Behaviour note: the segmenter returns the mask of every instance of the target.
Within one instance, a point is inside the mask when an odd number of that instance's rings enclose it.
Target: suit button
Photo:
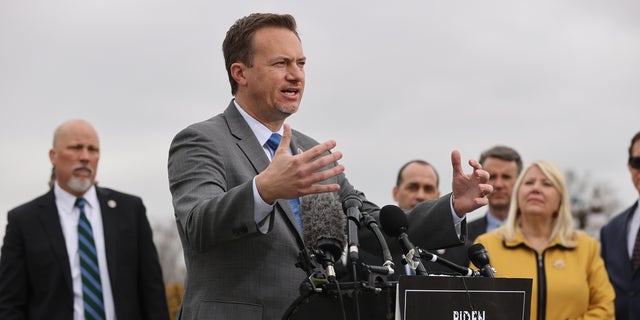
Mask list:
[[[249,231],[248,230],[247,226],[243,226],[245,225],[238,227],[233,229],[232,232],[234,236],[240,236],[245,234]]]

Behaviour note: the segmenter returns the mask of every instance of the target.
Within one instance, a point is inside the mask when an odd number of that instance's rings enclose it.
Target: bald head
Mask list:
[[[53,146],[49,153],[50,160],[54,168],[54,172],[55,180],[62,189],[76,196],[81,196],[94,184],[99,156],[99,141],[97,133],[91,124],[83,120],[71,120],[60,125],[54,132]]]
[[[67,121],[59,125],[56,129],[54,133],[53,142],[53,147],[54,147],[70,135],[74,135],[74,133],[78,133],[82,131],[86,133],[91,133],[95,138],[98,143],[98,138],[97,133],[93,126],[85,120],[80,119],[76,119]]]

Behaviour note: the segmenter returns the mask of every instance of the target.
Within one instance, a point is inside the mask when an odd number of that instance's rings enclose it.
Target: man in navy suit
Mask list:
[[[640,224],[640,210],[637,199],[633,205],[615,217],[601,229],[600,239],[601,243],[601,254],[604,260],[610,280],[614,287],[616,295],[615,300],[615,309],[616,319],[623,320],[640,319],[640,265],[640,244],[639,234]],[[640,131],[633,136],[628,152],[628,161],[627,166],[629,170],[633,184],[640,195]]]
[[[49,192],[10,211],[0,261],[0,319],[58,319],[62,320],[83,319],[169,319],[161,270],[145,208],[141,198],[94,185],[100,152],[98,136],[95,130],[87,121],[73,120],[60,125],[55,132],[53,146],[49,153],[53,169],[53,183]],[[94,283],[95,310],[87,306],[84,298],[91,296],[86,289],[86,240],[79,229],[79,223],[85,216],[90,226],[93,242],[90,248],[95,250],[95,272]],[[92,315],[85,313],[94,310]]]

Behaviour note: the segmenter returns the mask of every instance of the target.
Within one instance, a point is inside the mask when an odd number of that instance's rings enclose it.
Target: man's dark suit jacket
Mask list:
[[[467,224],[467,247],[470,247],[478,236],[487,232],[486,230],[488,222],[487,221],[487,217],[488,213],[482,217],[472,221]]]
[[[600,230],[601,254],[603,259],[611,282],[615,290],[615,311],[616,319],[621,320],[631,320],[640,319],[640,268],[632,269],[628,251],[627,239],[629,222],[638,205],[638,201],[635,204],[615,217],[606,225]]]
[[[420,248],[458,265],[464,267],[468,267],[467,251],[466,246],[462,243],[452,247],[439,249],[426,249]],[[440,263],[429,261],[424,256],[421,260],[428,274],[433,275],[461,275],[456,271]],[[394,274],[386,277],[390,281],[397,281],[400,275],[407,275],[407,270],[402,260],[402,255],[393,255],[394,270]],[[384,263],[381,253],[374,254],[367,252],[361,252],[360,258],[360,262],[370,265],[380,266]],[[361,279],[366,279],[366,275],[365,273]],[[465,234],[466,230],[461,230],[462,234]],[[390,241],[398,241],[394,239]]]
[[[252,179],[269,165],[268,157],[247,123],[231,101],[225,112],[205,121],[194,124],[178,133],[172,142],[169,153],[168,172],[178,230],[184,250],[187,272],[184,297],[181,308],[181,319],[280,319],[291,304],[299,295],[299,286],[307,276],[303,270],[295,266],[298,255],[304,243],[295,221],[294,214],[286,199],[278,199],[271,214],[267,232],[263,234],[256,225],[253,209],[254,204]],[[454,227],[450,205],[450,195],[419,205],[409,219],[409,224],[424,233],[409,235],[414,243],[424,248],[445,247],[460,243]],[[338,195],[341,200],[350,195],[360,196],[364,203],[363,210],[378,219],[379,208],[368,201],[341,175],[329,179],[324,183],[338,183],[341,187]],[[318,145],[317,141],[293,129],[290,149],[296,154]],[[372,233],[359,229],[360,246],[371,248],[374,253],[379,248]],[[401,252],[396,239],[388,239],[393,255]]]
[[[73,290],[68,256],[55,201],[53,188],[48,193],[10,211],[0,261],[0,319],[50,319],[73,320]],[[152,240],[152,232],[146,216],[146,210],[140,198],[104,188],[95,187],[102,214],[107,262],[116,314],[118,320],[158,319],[168,319],[168,311],[161,270],[156,249]]]

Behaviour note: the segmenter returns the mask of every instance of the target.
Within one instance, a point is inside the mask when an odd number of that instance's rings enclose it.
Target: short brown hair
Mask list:
[[[500,159],[506,161],[510,162],[512,161],[516,163],[518,173],[519,175],[523,168],[523,163],[521,157],[518,152],[514,149],[506,146],[501,145],[497,145],[481,153],[480,157],[478,162],[483,165],[486,159],[491,157]]]
[[[231,65],[236,62],[240,61],[250,67],[252,66],[253,54],[252,42],[255,32],[261,28],[270,27],[278,27],[285,28],[293,32],[299,38],[295,18],[289,14],[254,13],[237,20],[230,28],[227,32],[222,46],[226,69],[231,86],[231,92],[234,96],[238,90],[238,85],[231,75]]]

